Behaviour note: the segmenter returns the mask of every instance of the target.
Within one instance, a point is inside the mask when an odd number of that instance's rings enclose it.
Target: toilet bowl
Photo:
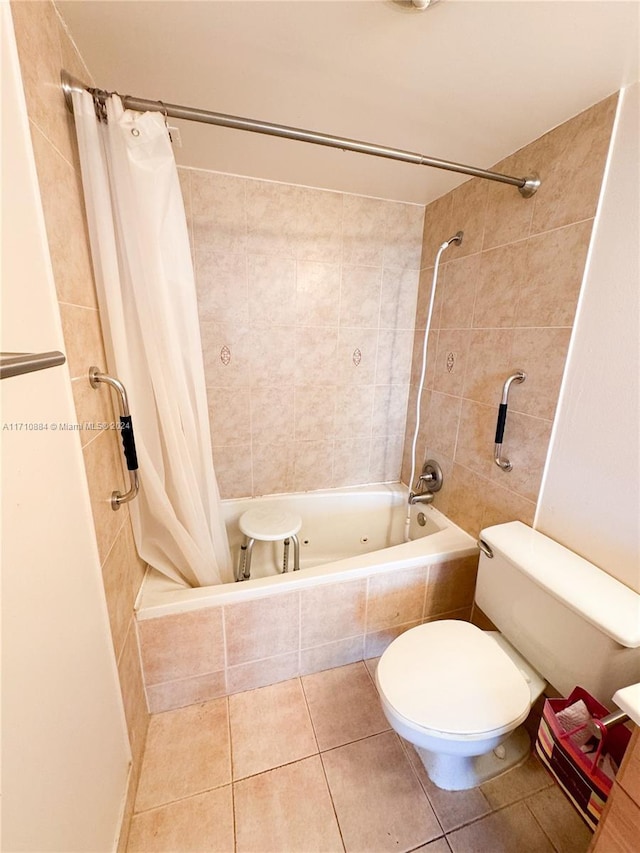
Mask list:
[[[500,632],[486,632],[469,623],[449,620],[430,622],[409,630],[391,643],[379,661],[376,678],[383,710],[392,727],[415,746],[432,781],[441,788],[459,790],[476,786],[525,760],[529,751],[528,737],[520,725],[546,685],[539,673],[563,696],[579,684],[606,706],[617,689],[636,682],[640,659],[640,595],[583,558],[517,520],[481,530],[481,547],[475,596],[476,604]]]
[[[512,768],[527,759],[530,749],[529,737],[521,725],[528,715],[532,705],[544,689],[545,682],[498,632],[484,632],[471,623],[452,620],[440,620],[415,627],[398,637],[383,654],[378,664],[376,679],[383,711],[393,729],[415,746],[429,776],[437,786],[447,790],[461,790],[471,788]]]

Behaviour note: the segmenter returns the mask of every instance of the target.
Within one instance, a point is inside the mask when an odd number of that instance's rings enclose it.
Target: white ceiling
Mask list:
[[[496,2],[480,0],[444,0],[422,12],[385,0],[291,0],[279,3],[272,0],[145,0],[57,0],[58,7],[99,87],[133,95],[279,123],[404,149],[485,168],[638,77],[639,0],[557,0]],[[419,203],[439,197],[466,178],[437,170],[262,135],[180,121],[183,148],[175,150],[178,164]]]

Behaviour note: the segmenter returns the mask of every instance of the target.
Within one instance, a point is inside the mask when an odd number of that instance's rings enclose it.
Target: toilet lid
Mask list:
[[[521,672],[500,646],[475,625],[461,621],[441,620],[422,625],[403,633],[389,646],[380,659],[377,670],[377,681],[382,694],[397,713],[415,725],[443,736],[490,734],[515,727],[526,718],[531,706],[530,690]]]

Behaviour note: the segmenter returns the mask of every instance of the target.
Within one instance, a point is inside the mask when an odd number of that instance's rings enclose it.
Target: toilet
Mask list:
[[[471,789],[525,761],[530,752],[530,740],[522,725],[546,685],[545,679],[565,696],[578,684],[608,706],[616,689],[638,681],[640,663],[640,595],[579,556],[518,521],[483,529],[475,602],[500,631],[484,631],[467,621],[443,620],[423,624],[405,632],[390,644],[377,665],[376,680],[383,710],[393,730],[414,745],[431,780],[443,790]]]

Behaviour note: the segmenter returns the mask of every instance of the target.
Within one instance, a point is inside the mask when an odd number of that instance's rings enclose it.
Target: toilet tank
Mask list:
[[[523,523],[516,521],[487,528],[481,532],[481,539],[493,553],[493,559],[481,552],[475,599],[478,605],[508,640],[554,688],[566,696],[576,684],[584,687],[603,703],[612,708],[611,697],[618,688],[640,681],[640,596],[594,565]]]

